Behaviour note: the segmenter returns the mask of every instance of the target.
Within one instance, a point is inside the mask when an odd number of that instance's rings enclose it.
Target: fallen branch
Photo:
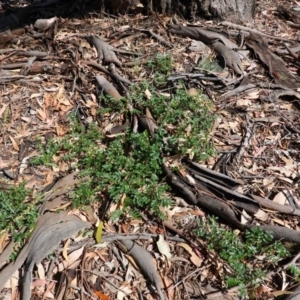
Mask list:
[[[124,245],[128,252],[133,258],[140,269],[156,288],[158,294],[161,300],[164,300],[165,298],[163,294],[162,289],[161,280],[154,265],[153,260],[153,259],[150,253],[140,246],[130,240],[123,240],[120,242]]]
[[[249,28],[250,27],[243,26],[229,22],[230,21],[224,21],[220,23],[222,26],[234,28],[239,30],[248,31],[246,32],[257,34],[261,36],[276,40],[287,41],[297,41],[295,40],[289,39],[273,36],[266,34],[255,29]]]

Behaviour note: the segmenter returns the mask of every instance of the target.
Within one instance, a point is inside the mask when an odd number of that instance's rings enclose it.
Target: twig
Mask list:
[[[94,275],[98,276],[102,278],[110,285],[116,289],[120,291],[121,291],[121,289],[121,288],[112,283],[102,272],[92,271],[94,270],[83,269],[83,272],[88,272]],[[129,296],[128,292],[127,294],[123,289],[122,292],[127,296]]]
[[[94,300],[98,300],[98,298],[94,297],[83,289],[83,287],[77,287],[73,285],[69,285],[69,287],[81,292],[83,294],[89,297]]]
[[[184,277],[179,281],[176,284],[172,285],[168,288],[167,289],[167,290],[171,290],[175,288],[184,281],[190,277],[194,274],[198,272],[199,271],[201,271],[207,267],[205,266],[206,267],[198,268],[197,268],[189,274]]]
[[[232,288],[231,288],[225,293],[221,291],[215,292],[209,294],[205,294],[206,298],[210,300],[211,299],[219,299],[223,296],[226,295],[231,294],[238,291],[239,287],[240,286],[236,286]]]
[[[250,28],[245,26],[238,25],[227,21],[224,21],[220,23],[223,27],[224,26],[235,28],[237,29],[246,31],[261,35],[261,36],[269,38],[276,40],[287,41],[295,41],[297,40],[283,38],[269,35],[259,31],[255,29]]]
[[[163,37],[155,33],[151,30],[144,29],[140,29],[139,31],[148,33],[150,36],[154,38],[163,45],[164,45],[169,48],[173,48],[173,45],[170,43],[166,41],[165,40]]]
[[[114,234],[107,236],[103,236],[102,240],[105,242],[111,242],[119,240],[135,240],[140,239],[142,240],[156,238],[160,235],[156,234],[150,234],[143,233],[139,234],[128,234],[130,235],[122,234]],[[168,237],[169,240],[177,241],[178,242],[184,242],[185,240],[186,239],[175,237]]]
[[[258,85],[255,84],[246,84],[248,85],[243,85],[236,88],[230,91],[225,93],[218,98],[217,101],[220,102],[221,102],[229,98],[247,90],[254,88]]]
[[[240,163],[240,161],[245,151],[245,150],[249,145],[249,141],[253,131],[254,123],[251,122],[249,118],[248,114],[246,114],[246,133],[243,141],[241,145],[238,153],[236,154],[235,159],[235,160],[238,166]]]

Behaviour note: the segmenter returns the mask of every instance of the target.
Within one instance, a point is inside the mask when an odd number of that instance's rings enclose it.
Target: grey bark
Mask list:
[[[137,12],[141,12],[141,7],[143,7],[143,13],[149,13],[150,11],[154,11],[171,15],[175,14],[188,19],[195,19],[198,17],[203,17],[220,20],[228,20],[232,22],[240,23],[251,20],[254,17],[256,5],[256,0],[102,0],[104,5],[104,9],[107,9],[115,13],[130,13],[138,9]]]
[[[207,16],[218,19],[223,20],[230,20],[233,22],[240,22],[247,21],[251,20],[254,16],[256,7],[256,0],[209,0],[199,0],[199,7],[200,11],[204,12]]]

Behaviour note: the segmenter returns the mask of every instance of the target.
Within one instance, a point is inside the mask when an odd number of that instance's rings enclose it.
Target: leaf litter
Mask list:
[[[1,83],[1,135],[0,140],[1,188],[7,190],[24,182],[36,193],[43,193],[43,204],[38,203],[39,218],[35,227],[13,263],[10,258],[16,244],[8,231],[1,234],[0,278],[2,294],[14,298],[30,299],[30,295],[40,297],[55,298],[88,296],[94,299],[140,299],[184,299],[190,297],[216,299],[236,297],[238,289],[225,287],[223,278],[232,271],[228,263],[204,241],[191,235],[199,219],[206,219],[212,212],[227,222],[226,226],[236,228],[238,236],[243,231],[258,225],[279,239],[299,244],[299,191],[298,187],[299,169],[299,99],[297,73],[299,65],[293,27],[290,20],[276,19],[277,25],[267,16],[275,11],[284,12],[286,8],[269,6],[261,0],[254,25],[241,27],[250,37],[245,43],[246,50],[252,50],[257,55],[237,55],[235,39],[240,26],[226,23],[214,24],[214,28],[228,30],[228,36],[211,32],[210,23],[200,20],[192,27],[172,25],[168,29],[153,16],[121,16],[117,19],[93,17],[83,20],[76,19],[42,18],[35,24],[36,32],[31,29],[8,32],[0,36]],[[28,161],[39,152],[36,137],[40,136],[47,145],[53,137],[66,135],[69,130],[68,114],[75,111],[83,125],[97,118],[97,110],[100,106],[94,90],[118,100],[129,93],[128,86],[149,76],[147,59],[155,53],[168,52],[176,63],[168,82],[175,86],[182,79],[186,86],[204,90],[214,101],[214,110],[217,118],[211,137],[218,152],[200,166],[189,160],[167,158],[164,165],[166,176],[173,187],[181,192],[173,197],[182,197],[189,202],[186,210],[180,210],[180,200],[172,207],[164,209],[172,224],[143,216],[143,222],[132,219],[108,220],[98,229],[97,248],[90,227],[97,223],[86,217],[86,212],[73,210],[67,215],[63,212],[53,213],[68,208],[70,204],[69,195],[79,182],[76,173],[69,173],[70,166],[61,160],[62,152],[45,166],[34,166]],[[256,299],[270,299],[281,294],[288,294],[294,283],[287,265],[273,266],[266,266],[267,276],[253,291]],[[126,120],[120,115],[107,114],[98,122],[99,128],[111,128],[111,139],[139,123],[153,137],[159,126],[148,106],[145,111],[136,114],[136,121]],[[221,69],[207,70],[204,62],[214,58],[207,49],[212,49],[217,55],[225,57],[226,65],[221,63]],[[18,18],[27,19],[30,9],[5,19],[11,27]],[[186,37],[202,42],[209,48],[195,48],[195,42]],[[149,102],[154,93],[146,88],[143,92]],[[126,257],[117,246],[121,243],[126,247]],[[192,124],[186,129],[186,139],[191,134]],[[167,24],[171,19],[166,16],[158,16]],[[107,211],[110,215],[118,206],[112,205]],[[269,44],[265,42],[265,37],[276,38]],[[23,268],[22,279],[15,271]],[[92,205],[90,209],[96,213],[99,207]],[[175,130],[170,123],[166,128],[171,132]],[[91,32],[99,32],[99,36],[91,36]],[[159,94],[170,95],[165,89]],[[281,39],[289,45],[279,44]],[[87,236],[77,232],[82,229]],[[44,40],[39,39],[38,34],[42,34]],[[292,14],[294,24],[297,18]],[[186,51],[186,45],[193,47]]]

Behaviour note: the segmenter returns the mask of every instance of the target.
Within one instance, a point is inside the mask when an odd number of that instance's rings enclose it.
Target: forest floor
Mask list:
[[[117,16],[105,14],[101,16],[96,9],[78,1],[15,11],[13,4],[0,6],[0,46],[0,290],[2,299],[187,299],[289,299],[300,282],[299,258],[300,226],[299,180],[300,108],[299,52],[300,2],[282,1],[283,8],[272,1],[259,1],[255,19],[241,27],[229,22],[214,22],[200,19],[190,23],[179,18],[156,14],[148,16],[137,14]],[[2,24],[15,25],[16,20],[28,24],[9,30]]]

